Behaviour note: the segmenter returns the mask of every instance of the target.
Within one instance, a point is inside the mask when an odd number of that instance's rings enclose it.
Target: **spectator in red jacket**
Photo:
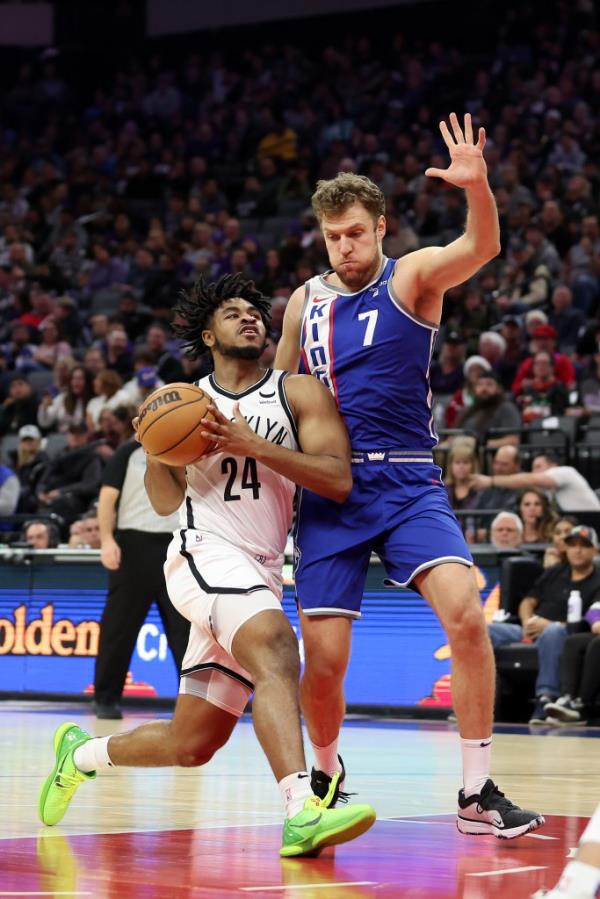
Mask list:
[[[556,329],[551,325],[540,325],[533,331],[530,349],[531,354],[520,365],[511,389],[515,395],[520,394],[525,386],[529,386],[524,382],[530,382],[533,376],[533,366],[535,355],[539,352],[545,351],[551,354],[554,361],[554,373],[556,378],[568,388],[572,388],[576,382],[576,373],[573,363],[569,357],[556,351],[557,335]]]

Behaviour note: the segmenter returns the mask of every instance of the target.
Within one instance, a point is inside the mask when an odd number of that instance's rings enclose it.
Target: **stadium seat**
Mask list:
[[[496,716],[498,720],[527,720],[531,711],[530,701],[533,696],[533,687],[538,667],[537,650],[534,644],[517,642],[498,648],[495,653],[498,684],[497,695],[497,709]],[[535,581],[543,571],[543,565],[536,559],[527,555],[515,556],[502,559],[500,565],[500,578],[501,610],[509,616],[506,621],[510,623],[519,623],[518,614],[519,604]]]

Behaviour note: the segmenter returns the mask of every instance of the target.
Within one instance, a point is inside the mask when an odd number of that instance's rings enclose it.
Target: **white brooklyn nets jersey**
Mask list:
[[[186,468],[187,486],[185,501],[180,508],[180,522],[182,527],[221,537],[264,561],[281,561],[292,519],[295,484],[252,458],[236,456],[222,450],[204,457]],[[231,393],[220,386],[212,374],[196,383],[213,398],[220,411],[228,418],[234,419],[233,406],[239,402],[241,413],[255,433],[269,441],[289,449],[298,449],[296,425],[285,392],[286,372],[267,370],[258,382],[239,394]]]

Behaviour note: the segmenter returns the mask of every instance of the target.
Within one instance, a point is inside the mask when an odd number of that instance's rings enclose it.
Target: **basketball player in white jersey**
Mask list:
[[[153,508],[163,516],[180,509],[180,523],[166,556],[165,571],[168,592],[174,605],[191,623],[190,640],[182,668],[180,691],[172,720],[148,723],[128,733],[93,740],[75,724],[61,725],[54,738],[56,764],[41,791],[39,809],[43,823],[54,824],[61,820],[78,785],[112,766],[197,766],[206,763],[228,739],[252,692],[254,728],[279,785],[286,811],[281,855],[298,856],[351,839],[369,829],[376,816],[368,804],[335,809],[312,794],[303,748],[298,702],[299,657],[297,640],[281,606],[283,550],[291,523],[296,483],[340,502],[348,495],[352,484],[348,436],[328,391],[313,377],[262,369],[259,364],[269,325],[269,304],[249,280],[228,275],[215,284],[197,283],[175,307],[182,320],[176,329],[191,357],[211,348],[215,373],[199,383],[214,399],[214,421],[203,420],[215,450],[186,468],[169,467],[148,456],[145,484]]]

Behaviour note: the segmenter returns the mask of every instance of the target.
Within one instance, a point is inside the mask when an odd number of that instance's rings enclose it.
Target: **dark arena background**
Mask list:
[[[161,383],[198,381],[212,370],[210,356],[187,360],[171,327],[177,295],[199,278],[242,272],[271,300],[272,332],[261,361],[273,365],[287,301],[296,288],[329,268],[325,244],[310,204],[317,181],[347,171],[369,176],[385,194],[387,229],[382,252],[392,258],[454,241],[466,228],[465,192],[423,172],[450,163],[438,125],[453,112],[486,129],[485,160],[500,219],[500,253],[468,281],[447,291],[430,369],[432,422],[440,439],[434,457],[471,551],[487,623],[516,622],[519,603],[545,568],[568,564],[564,537],[572,527],[600,529],[600,21],[592,0],[558,2],[305,0],[205,3],[194,0],[0,2],[0,741],[4,810],[0,827],[0,896],[74,896],[172,899],[245,896],[327,899],[528,897],[555,884],[599,800],[600,668],[590,671],[597,688],[583,713],[564,721],[536,708],[537,647],[525,634],[497,649],[493,773],[512,800],[545,815],[546,827],[512,841],[461,835],[454,826],[462,757],[452,699],[452,658],[447,638],[432,610],[414,590],[384,585],[385,570],[373,554],[346,682],[347,714],[340,741],[350,789],[376,808],[378,821],[362,838],[309,859],[280,859],[281,813],[278,790],[255,736],[249,706],[225,748],[200,768],[116,768],[81,790],[63,823],[51,829],[38,823],[37,795],[52,762],[52,734],[69,719],[99,737],[171,715],[179,683],[158,609],[153,604],[138,634],[122,697],[123,721],[98,720],[94,714],[94,671],[109,575],[103,564],[96,506],[104,469],[133,434],[131,421],[145,397]],[[493,477],[535,472],[544,453],[575,491],[469,480],[477,473]],[[283,605],[302,644],[294,595],[292,538],[286,548]],[[600,634],[597,623],[580,615],[571,630]]]

